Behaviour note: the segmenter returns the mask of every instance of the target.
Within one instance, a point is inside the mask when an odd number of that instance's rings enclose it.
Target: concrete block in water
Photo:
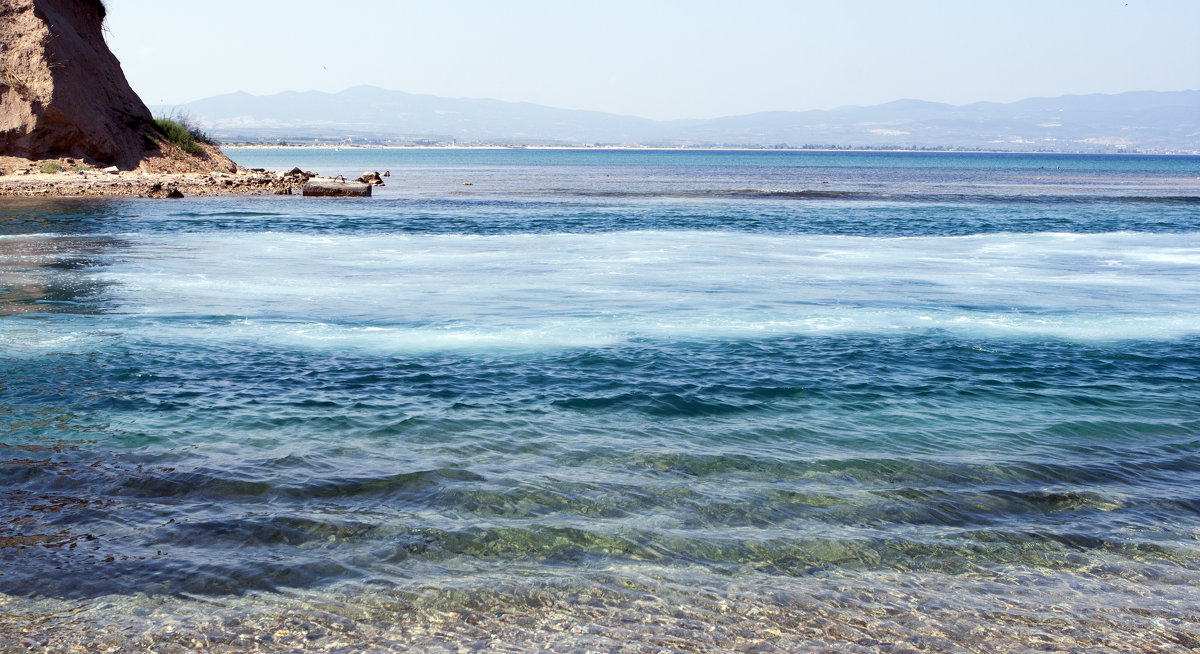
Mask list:
[[[313,179],[305,183],[302,188],[302,195],[316,197],[370,197],[372,193],[372,185],[365,183]]]

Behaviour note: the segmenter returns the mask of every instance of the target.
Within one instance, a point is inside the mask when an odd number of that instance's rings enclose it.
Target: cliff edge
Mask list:
[[[56,160],[79,159],[91,165],[148,172],[235,171],[237,166],[214,147],[202,145],[203,153],[192,155],[169,143],[156,125],[148,108],[131,88],[118,61],[106,45],[102,30],[106,11],[102,0],[0,0],[0,156],[13,160]]]

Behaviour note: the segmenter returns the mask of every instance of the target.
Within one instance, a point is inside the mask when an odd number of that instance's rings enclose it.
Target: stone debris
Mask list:
[[[283,177],[296,183],[302,184],[310,179],[318,176],[317,173],[309,171],[310,172],[302,171],[299,167],[295,167],[288,171],[279,173]]]

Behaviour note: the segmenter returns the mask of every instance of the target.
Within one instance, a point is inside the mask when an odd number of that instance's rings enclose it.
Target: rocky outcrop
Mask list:
[[[372,185],[381,186],[385,185],[380,174],[376,171],[368,171],[363,173],[360,177],[355,180],[355,182],[371,184]]]
[[[0,0],[0,156],[39,160],[80,159],[91,165],[114,165],[123,170],[165,171],[236,170],[236,165],[210,145],[201,155],[191,155],[168,143],[153,122],[150,111],[128,84],[119,62],[108,48],[102,32],[105,9],[101,0]]]
[[[115,167],[101,170],[82,167],[72,167],[50,172],[37,172],[23,169],[8,175],[0,175],[0,196],[49,197],[88,196],[114,196],[164,198],[242,194],[268,194],[291,195],[314,177],[316,173],[293,171],[272,172],[261,169],[240,169],[233,174],[216,171],[203,173],[158,173],[117,171]],[[369,191],[370,185],[361,185]]]

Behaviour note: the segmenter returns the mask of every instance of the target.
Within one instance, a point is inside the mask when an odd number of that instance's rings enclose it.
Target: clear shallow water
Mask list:
[[[389,186],[368,202],[283,198],[5,202],[0,208],[0,593],[7,615],[0,627],[14,642],[196,648],[474,647],[626,650],[829,647],[1022,650],[1033,647],[1185,650],[1200,643],[1195,591],[1200,569],[1200,159],[975,155],[497,151],[263,151],[236,152],[242,165],[348,173],[390,168]]]

